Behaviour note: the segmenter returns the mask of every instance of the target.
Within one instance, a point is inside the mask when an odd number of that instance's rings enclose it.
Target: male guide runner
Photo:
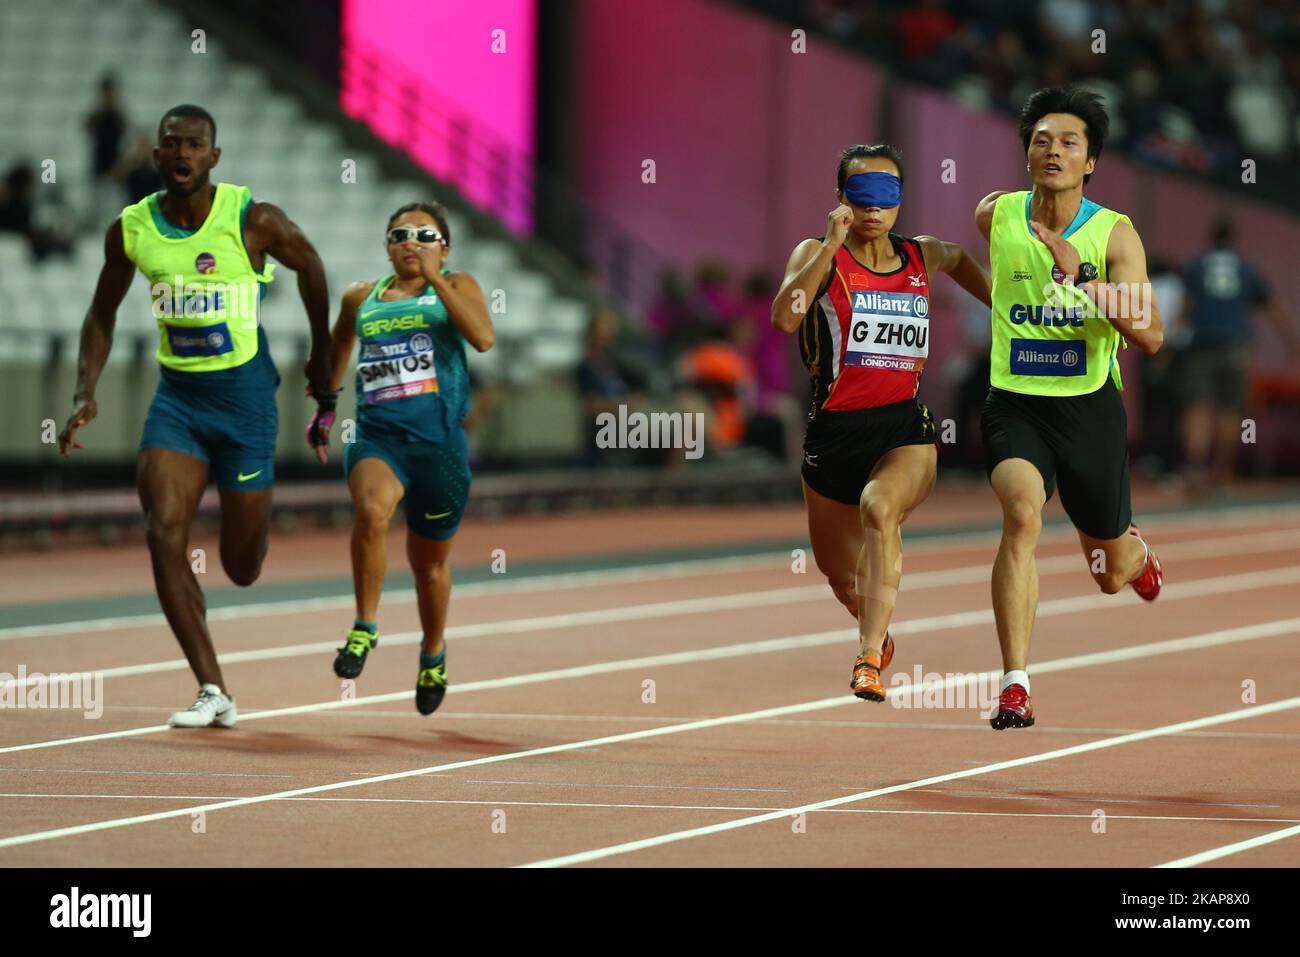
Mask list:
[[[1122,338],[1153,355],[1163,343],[1163,325],[1150,288],[1143,245],[1128,217],[1085,199],[1082,188],[1095,170],[1109,121],[1096,95],[1074,90],[1043,89],[1030,96],[1021,113],[1020,130],[1033,190],[989,193],[976,207],[976,224],[989,243],[992,280],[991,388],[981,417],[990,481],[1003,509],[1003,533],[992,575],[993,605],[1005,671],[998,713],[990,720],[994,730],[1034,724],[1027,667],[1039,589],[1035,553],[1042,527],[1041,510],[1057,485],[1096,583],[1109,595],[1130,584],[1148,602],[1157,598],[1162,582],[1161,565],[1132,522],[1126,440],[1127,430],[1117,352]]]
[[[160,121],[154,155],[166,188],[125,209],[106,231],[105,261],[82,329],[74,409],[59,440],[63,456],[80,447],[75,434],[97,416],[95,389],[112,344],[116,313],[137,270],[148,278],[161,337],[157,353],[162,375],[145,422],[138,456],[137,485],[147,524],[148,546],[160,605],[201,687],[195,704],[170,716],[171,727],[233,726],[238,719],[234,698],[228,694],[208,630],[204,596],[191,565],[188,545],[191,524],[210,474],[216,479],[221,503],[220,554],[223,568],[235,585],[249,586],[258,578],[267,548],[277,422],[275,391],[280,381],[259,322],[259,301],[274,269],[267,254],[295,272],[312,334],[312,351],[305,370],[312,391],[327,396],[329,381],[328,292],[324,268],[312,244],[278,206],[252,201],[248,188],[209,181],[221,155],[213,119],[202,107],[186,104],[172,109]]]

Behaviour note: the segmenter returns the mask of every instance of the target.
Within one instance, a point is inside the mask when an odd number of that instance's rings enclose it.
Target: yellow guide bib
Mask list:
[[[149,281],[152,309],[162,334],[156,358],[166,368],[189,372],[207,372],[235,368],[257,355],[260,294],[264,285],[271,281],[275,265],[268,262],[263,273],[254,271],[242,237],[241,212],[250,195],[246,187],[218,183],[212,206],[203,224],[191,235],[174,239],[163,234],[155,223],[150,196],[122,210],[121,220],[125,253]]]
[[[1100,314],[1085,294],[1071,285],[1062,285],[1050,251],[1029,229],[1029,191],[1002,194],[995,202],[990,235],[990,263],[992,282],[991,384],[1000,389],[1038,395],[1071,396],[1095,392],[1110,375],[1120,390],[1123,386],[1116,355],[1123,336]],[[1107,281],[1106,253],[1109,236],[1117,221],[1132,224],[1128,217],[1084,198],[1078,215],[1062,236],[1078,250],[1082,261],[1096,265],[1101,282]]]

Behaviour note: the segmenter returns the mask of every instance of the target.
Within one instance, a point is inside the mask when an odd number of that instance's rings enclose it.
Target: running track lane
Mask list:
[[[178,732],[1,755],[4,794],[61,794],[65,797],[2,797],[7,836],[164,810],[182,812],[172,818],[0,849],[0,863],[193,863],[193,851],[230,863],[340,863],[329,836],[346,813],[384,814],[383,834],[352,863],[532,863],[791,808],[1242,709],[1241,680],[1254,674],[1262,707],[1300,693],[1289,681],[1294,631],[1035,676],[1040,729],[994,735],[969,711],[904,710],[840,700],[853,638],[767,652],[495,687],[451,697],[433,722],[420,722],[399,690],[394,701],[270,718],[233,733]],[[1144,739],[809,813],[801,834],[776,821],[607,858],[610,863],[863,863],[869,834],[872,855],[890,863],[980,863],[994,833],[1041,835],[1033,863],[1158,864],[1285,829],[1300,817],[1290,763],[1300,726],[1286,709],[1176,735]],[[825,600],[493,635],[452,643],[454,683],[521,674],[843,629],[849,620],[828,595]],[[1096,603],[1087,576],[1044,575],[1042,599],[1081,605],[1040,623],[1035,649],[1039,662],[1237,629],[1295,618],[1294,586],[1279,584],[1158,603]],[[825,708],[453,769],[212,811],[197,835],[188,809],[225,798],[244,799],[508,754],[810,701],[835,701]],[[246,706],[296,706],[339,697],[326,658],[319,655],[230,666]],[[976,623],[917,633],[901,642],[894,672],[996,668],[991,626]],[[176,704],[176,673],[110,678],[110,715],[160,720]],[[987,580],[970,580],[902,594],[899,620],[978,613],[987,608]],[[660,602],[791,586],[789,568],[645,585]],[[1296,552],[1274,548],[1225,563],[1212,555],[1179,559],[1170,583],[1287,572]],[[371,661],[361,693],[405,687],[411,662],[402,648]],[[553,590],[546,597],[571,612],[618,607],[621,596],[591,587]],[[907,576],[959,569],[979,556],[909,548]],[[1219,859],[1231,864],[1295,862],[1295,842],[1283,838]],[[54,724],[77,727],[65,713],[13,712],[6,719],[31,741]],[[277,616],[266,638],[302,645],[311,639]],[[1197,530],[1168,527],[1158,542],[1205,539]],[[656,702],[641,702],[646,677],[656,680]],[[1114,706],[1096,708],[1096,685],[1103,684]],[[1091,830],[1098,809],[1108,812],[1106,834]],[[55,654],[85,638],[69,634],[50,648]],[[1067,540],[1048,554],[1081,558]],[[1259,533],[1257,523],[1218,534]],[[483,609],[481,619],[500,618],[503,609]]]

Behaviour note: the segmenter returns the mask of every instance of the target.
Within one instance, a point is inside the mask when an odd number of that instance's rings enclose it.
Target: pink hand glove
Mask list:
[[[306,439],[312,447],[328,446],[329,438],[329,432],[336,419],[336,413],[333,409],[327,410],[318,408],[306,429]]]

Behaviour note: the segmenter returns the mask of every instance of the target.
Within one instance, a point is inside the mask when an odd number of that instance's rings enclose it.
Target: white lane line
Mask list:
[[[594,783],[544,781],[482,780],[472,779],[465,779],[463,784],[516,785],[552,787],[570,787],[598,789],[610,788],[617,789],[663,789],[701,791],[748,792],[787,793],[790,789],[780,788],[762,788],[672,785]]]
[[[513,687],[648,668],[687,664],[818,646],[846,641],[852,633],[841,629],[831,631],[712,647],[683,652],[668,653],[455,684],[448,688],[448,695]],[[270,709],[240,713],[240,722],[399,701],[410,702],[411,691],[403,691]],[[170,730],[165,724],[1,747],[0,754],[158,733]]]
[[[1206,802],[1191,800],[1168,800],[1137,798],[1080,797],[1052,795],[1011,795],[988,791],[957,791],[941,788],[931,789],[917,789],[917,793],[932,793],[950,798],[980,800],[1035,801],[1096,804],[1105,803],[1132,805],[1182,805],[1198,807],[1212,807],[1274,809],[1282,807],[1276,804]],[[852,791],[859,790],[861,786],[842,788]]]
[[[0,767],[0,772],[66,774],[92,774],[99,777],[114,776],[169,776],[188,777],[192,776],[252,778],[276,778],[289,779],[297,776],[289,774],[272,774],[229,772],[213,772],[186,770],[182,771],[158,771],[86,768]]]
[[[503,578],[455,586],[457,597],[468,598],[625,583],[638,583],[788,567],[791,559],[784,553],[683,560],[577,572],[542,574],[513,579]],[[166,625],[165,618],[160,612],[26,626],[0,627],[0,640],[40,637],[57,634],[104,631]],[[213,621],[327,610],[353,609],[355,596],[343,595],[247,603],[208,610],[207,619]],[[997,539],[991,532],[971,532],[925,538],[909,544],[909,554],[949,554],[955,546],[972,548]],[[414,603],[416,592],[410,588],[386,590],[384,594],[384,604]],[[1055,544],[1045,532],[1043,542]],[[1062,533],[1057,536],[1064,542],[1067,537]]]
[[[679,561],[604,570],[547,574],[456,585],[456,595],[467,598],[628,582],[653,581],[788,566],[789,558],[769,554]],[[0,628],[0,640],[39,637],[55,634],[91,632],[166,625],[166,619],[160,612],[26,626]],[[355,597],[349,594],[322,597],[246,603],[207,610],[207,620],[212,621],[353,608]],[[413,603],[417,597],[413,588],[385,590],[384,604]]]
[[[565,714],[459,711],[454,713],[441,713],[440,721],[453,720],[475,722],[497,720],[515,722],[588,722],[645,724],[660,722],[696,720],[700,715],[688,716],[593,714]],[[892,732],[927,730],[959,731],[983,734],[986,730],[980,724],[932,722],[843,721],[824,719],[782,719],[755,723],[777,727],[848,728],[859,730],[888,729]],[[1271,731],[1257,732],[1233,731],[1195,731],[1180,737],[1283,742],[1300,738],[1300,732]],[[1035,726],[1035,735],[1059,734],[1074,735],[1121,735],[1142,729],[1127,727],[1092,727],[1055,724],[1051,726]],[[392,709],[366,708],[343,715],[388,716],[408,717],[407,709]],[[170,711],[170,708],[157,707],[149,709],[137,708],[121,710],[145,710]],[[844,790],[858,790],[859,784]]]
[[[282,799],[293,802],[398,804],[435,805],[555,807],[625,809],[716,811],[724,812],[751,811],[774,811],[780,809],[758,806],[683,805],[667,804],[537,801],[405,798],[327,797],[298,797]],[[1092,813],[1036,812],[996,812],[914,809],[850,808],[826,808],[812,813],[976,817],[1088,819],[1095,817]],[[232,796],[194,795],[138,795],[0,792],[0,798],[119,800],[193,800],[212,801],[231,800]],[[1107,814],[1108,820],[1266,824],[1279,823],[1300,824],[1300,819],[1286,818],[1212,817],[1184,815],[1137,815]]]
[[[1300,825],[1298,825],[1210,850],[1154,866],[1158,868],[1189,868],[1271,843],[1300,835]]]
[[[19,835],[0,840],[0,848],[123,827],[192,814],[244,806],[282,799],[398,780],[546,755],[597,748],[604,745],[622,743],[858,704],[857,699],[841,693],[835,697],[669,725],[419,768],[167,811]],[[1148,655],[1174,653],[1190,645],[1203,646],[1217,634],[1219,643],[1258,637],[1272,629],[1274,633],[1296,631],[1300,626],[1300,619],[1278,622],[1149,644]],[[1168,734],[1300,706],[1300,697],[1283,702],[1263,705],[1106,740],[1121,743]],[[1060,756],[1112,745],[1104,743],[1061,749],[1027,759],[963,771],[879,791],[885,793],[933,784]],[[1035,669],[1040,673],[1093,666],[1133,657],[1126,648],[1041,663]],[[967,685],[999,675],[992,671],[979,674],[957,675],[938,683],[942,688]],[[907,695],[917,689],[913,684],[890,687],[889,694]],[[819,803],[818,807],[851,803],[853,796]]]
[[[559,629],[787,604],[826,599],[830,591],[824,586],[803,586],[684,599],[495,621],[448,627],[445,632],[446,639],[459,639],[517,634]],[[340,638],[329,641],[220,654],[221,665],[301,656],[337,650]],[[122,677],[189,669],[185,659],[104,669],[96,672],[57,673],[56,681],[66,680],[77,681],[87,676]],[[380,635],[384,646],[415,644],[422,640],[422,630]],[[44,677],[0,680],[0,689],[10,686],[21,687],[51,680]]]
[[[788,566],[789,556],[772,554],[687,560],[614,569],[540,575],[511,580],[487,581],[456,586],[456,595],[467,598],[629,582],[656,581]],[[1172,542],[1159,549],[1162,556],[1190,558],[1249,552],[1278,543],[1300,543],[1300,529]],[[37,625],[0,628],[0,641],[60,634],[78,634],[167,625],[161,612]],[[315,611],[352,609],[355,597],[347,595],[250,603],[208,610],[207,618],[209,622]],[[973,547],[998,541],[997,532],[971,532],[907,542],[908,556],[951,552],[954,544]],[[1040,570],[1059,561],[1061,568],[1082,568],[1082,559],[1076,556],[1056,556],[1040,560]],[[384,593],[385,605],[414,602],[414,589],[397,589]],[[1070,529],[1045,532],[1042,541],[1050,545],[1071,541],[1075,537]],[[1229,521],[1228,526],[1262,524],[1265,517],[1250,515],[1251,521]],[[1274,526],[1282,515],[1275,513],[1267,521]],[[1187,546],[1198,546],[1184,555],[1177,551]],[[987,578],[988,566],[971,566],[981,568]],[[1300,508],[1289,510],[1300,514]]]
[[[448,627],[444,636],[449,639],[511,635],[549,630],[826,600],[828,588],[819,584],[572,612]],[[1230,576],[1171,583],[1161,593],[1164,601],[1300,581],[1300,565]],[[186,670],[190,667],[184,658],[166,661],[116,667],[87,672],[52,672],[36,677],[0,679],[0,691],[11,686],[18,690],[35,684],[117,678]],[[1300,548],[1300,534],[1269,533],[1265,536],[1247,536],[1233,545],[1214,540],[1187,542],[1182,558],[1261,552],[1271,545]],[[338,639],[326,641],[219,654],[221,666],[320,654],[337,650]],[[907,592],[988,581],[989,567],[983,564],[909,575],[905,580]],[[1094,594],[1043,602],[1038,614],[1051,614],[1056,601],[1083,602],[1070,608],[1107,608],[1126,598],[1131,605],[1137,599],[1127,591],[1116,597]],[[1041,560],[1038,564],[1040,576],[1082,571],[1081,559],[1072,555]],[[385,646],[416,644],[424,638],[421,630],[381,635]],[[993,621],[991,611],[979,610],[968,614],[986,616],[971,624]],[[890,625],[895,634],[905,634],[906,621]],[[1167,559],[1178,546],[1170,546],[1163,555]]]
[[[550,868],[586,863],[664,845],[791,817],[799,814],[866,800],[955,780],[982,775],[1151,739],[1215,724],[1238,721],[1300,707],[1300,696],[1284,700],[1199,718],[1112,738],[1108,738],[913,781],[803,805],[670,833],[534,862],[521,866]]]
[[[684,664],[844,642],[851,631],[838,630],[706,648],[451,685],[448,694],[487,690],[624,671],[639,668]],[[1244,590],[1300,581],[1300,567],[1170,584],[1162,590],[1161,601],[1178,600],[1225,592],[1238,593]],[[409,700],[410,691],[403,691],[241,713],[242,721]],[[891,633],[902,636],[993,623],[991,608],[902,621],[891,624]],[[1040,618],[1142,603],[1136,595],[1127,592],[1112,597],[1099,594],[1040,602],[1038,613]],[[1206,636],[1173,640],[1178,643],[1205,640],[1209,643],[1180,645],[1180,650],[1288,633],[1296,619],[1210,633]],[[0,754],[151,734],[169,730],[165,724],[0,747]],[[1155,645],[1143,645],[1118,650],[1113,653],[1142,658],[1142,650]],[[412,632],[410,642],[418,641],[422,633]],[[1045,664],[1034,665],[1035,672],[1045,671]],[[393,643],[398,636],[388,636],[389,645]],[[1247,637],[1222,637],[1241,634]]]

